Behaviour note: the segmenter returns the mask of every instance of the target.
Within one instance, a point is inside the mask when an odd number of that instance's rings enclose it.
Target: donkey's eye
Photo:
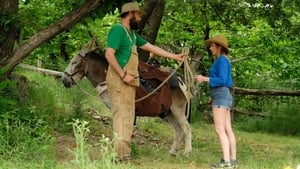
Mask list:
[[[72,66],[73,65],[77,64],[77,62],[72,62]]]

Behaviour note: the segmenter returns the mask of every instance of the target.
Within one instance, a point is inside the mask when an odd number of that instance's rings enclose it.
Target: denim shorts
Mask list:
[[[210,90],[212,101],[212,107],[217,108],[225,108],[230,110],[232,107],[232,103],[233,101],[232,96],[230,92],[230,89],[227,87],[221,86],[223,87],[219,87],[211,88]]]

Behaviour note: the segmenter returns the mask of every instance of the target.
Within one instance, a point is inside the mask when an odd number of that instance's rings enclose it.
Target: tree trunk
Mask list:
[[[65,60],[63,61],[68,61],[69,60],[69,56],[66,50],[67,43],[66,42],[68,38],[68,36],[63,36],[60,43],[60,53],[61,57]]]
[[[18,24],[15,24],[17,21],[16,17],[15,17],[18,11],[18,0],[0,0],[0,49],[0,60],[1,60],[11,55],[14,45],[15,41],[18,37],[19,33],[19,29],[16,25]]]
[[[163,0],[145,0],[144,3],[143,7],[145,12],[145,14],[142,19],[141,24],[141,25],[140,34],[151,43],[154,44],[157,36],[158,31],[160,26],[164,11],[165,5],[165,1]],[[141,50],[139,50],[140,59],[144,61],[147,61],[149,57],[149,53],[145,51]],[[144,30],[143,33],[141,30]]]
[[[5,73],[0,76],[0,81],[4,80],[9,74],[17,64],[18,64],[30,54],[33,50],[39,46],[44,42],[54,37],[60,33],[71,27],[76,24],[79,20],[86,16],[95,6],[99,5],[100,0],[91,0],[89,1],[88,1],[77,9],[65,15],[62,19],[36,34],[31,37],[28,41],[14,50],[10,56],[9,54],[7,58],[1,59],[0,64],[1,67],[5,66],[8,68],[3,72]]]

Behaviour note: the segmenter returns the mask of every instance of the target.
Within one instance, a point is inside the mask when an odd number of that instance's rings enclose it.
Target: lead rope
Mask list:
[[[99,98],[100,100],[100,98],[93,95],[81,88],[79,84],[76,84],[76,85],[80,91],[90,97],[98,100]],[[98,95],[99,96],[101,93],[98,94]]]
[[[190,115],[191,101],[192,95],[192,91],[191,91],[194,84],[194,81],[193,74],[190,68],[188,58],[189,60],[188,54],[189,56],[189,49],[188,47],[184,47],[182,50],[182,54],[183,52],[186,56],[184,60],[184,81],[187,88],[187,99],[187,106],[186,115],[189,115],[185,117],[188,119]]]

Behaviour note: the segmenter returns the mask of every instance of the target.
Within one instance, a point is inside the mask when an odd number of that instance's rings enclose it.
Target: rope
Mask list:
[[[100,99],[100,98],[93,95],[82,89],[78,83],[77,85],[76,85],[81,92],[95,99]]]
[[[162,87],[177,71],[184,63],[184,69],[185,83],[187,86],[187,91],[189,96],[191,97],[191,88],[194,82],[193,77],[193,75],[189,66],[188,57],[189,52],[189,48],[185,47],[184,47],[182,51],[186,56],[184,60],[180,62],[180,63],[176,68],[159,86],[149,93],[141,98],[138,99],[134,102],[138,102],[143,100],[149,97],[150,96]],[[188,104],[188,112],[189,114],[190,104],[190,100],[191,99],[187,98]]]
[[[182,51],[186,56],[184,60],[184,75],[185,83],[187,86],[187,87],[188,92],[191,92],[191,88],[193,87],[194,81],[193,74],[189,65],[188,58],[189,60],[188,54],[189,56],[189,49],[188,47],[184,47]]]
[[[138,102],[143,100],[147,98],[158,90],[171,78],[182,65],[184,63],[185,59],[184,60],[180,62],[180,63],[176,68],[159,86],[152,91],[146,95],[134,101],[137,102]]]
[[[190,68],[188,60],[189,59],[188,54],[189,56],[189,49],[188,47],[184,47],[182,50],[182,54],[183,52],[186,56],[184,60],[184,80],[185,84],[187,87],[187,92],[188,96],[187,101],[187,108],[186,112],[189,116],[190,114],[190,110],[191,104],[190,100],[192,97],[192,92],[191,90],[194,84],[194,81],[193,74]],[[188,115],[187,118],[189,118]]]

